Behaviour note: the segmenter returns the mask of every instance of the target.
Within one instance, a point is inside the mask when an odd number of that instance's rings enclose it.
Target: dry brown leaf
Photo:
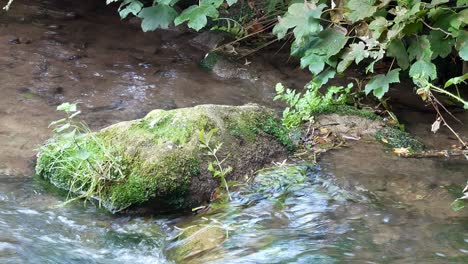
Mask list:
[[[441,118],[439,116],[433,124],[432,123],[431,130],[434,134],[435,133],[440,129],[441,122]]]
[[[393,154],[394,153],[398,155],[406,155],[410,153],[409,148],[394,148],[393,150]]]

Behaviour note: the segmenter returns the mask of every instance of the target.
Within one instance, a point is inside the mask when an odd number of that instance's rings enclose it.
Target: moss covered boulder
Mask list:
[[[219,129],[212,140],[213,146],[224,143],[217,156],[227,159],[225,165],[233,167],[233,172],[227,176],[227,180],[240,180],[274,160],[286,157],[288,148],[292,147],[286,131],[281,125],[280,121],[271,110],[255,105],[236,106],[202,105],[191,108],[186,108],[167,111],[155,109],[142,119],[118,123],[95,133],[54,136],[39,151],[36,169],[37,174],[47,179],[59,188],[66,189],[82,197],[95,199],[112,212],[117,212],[132,206],[141,205],[155,212],[195,207],[209,200],[214,189],[219,186],[219,182],[208,170],[208,165],[214,158],[206,155],[205,150],[200,147],[199,137],[200,131]]]

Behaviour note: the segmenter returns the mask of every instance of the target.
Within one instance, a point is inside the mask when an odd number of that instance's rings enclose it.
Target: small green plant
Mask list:
[[[214,147],[211,146],[211,141],[214,135],[218,130],[218,128],[214,128],[207,132],[206,134],[204,130],[200,130],[199,136],[200,148],[208,150],[206,155],[213,157],[214,161],[210,162],[208,166],[208,170],[212,173],[214,177],[219,177],[221,180],[227,192],[229,198],[231,201],[231,197],[228,184],[226,180],[226,176],[232,171],[232,166],[224,167],[223,164],[227,159],[229,155],[224,158],[221,161],[217,154],[222,147],[223,143],[219,143]]]
[[[353,85],[351,83],[345,88],[341,86],[332,86],[327,89],[325,94],[321,94],[319,90],[320,86],[316,83],[312,82],[306,86],[306,91],[304,94],[298,93],[291,89],[287,89],[280,83],[277,84],[275,88],[277,94],[273,100],[281,100],[287,103],[288,105],[283,112],[283,124],[289,129],[297,127],[304,122],[311,120],[314,114],[329,112],[332,112],[333,108],[345,105],[347,99],[350,94]]]
[[[105,184],[110,181],[117,181],[123,178],[122,166],[119,158],[111,154],[109,149],[100,138],[96,137],[83,122],[78,122],[73,119],[81,113],[77,108],[77,104],[63,103],[57,107],[57,111],[63,111],[68,117],[52,122],[49,127],[53,127],[53,137],[43,146],[39,150],[38,160],[36,168],[36,174],[48,179],[59,188],[70,190],[65,204],[78,199],[83,199],[88,200],[99,197],[104,188]],[[73,198],[69,198],[75,194],[79,195]]]

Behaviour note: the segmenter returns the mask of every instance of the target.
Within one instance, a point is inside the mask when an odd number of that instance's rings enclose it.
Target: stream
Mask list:
[[[279,263],[468,263],[468,211],[453,212],[450,208],[454,186],[465,184],[468,172],[468,163],[463,160],[423,159],[411,160],[399,158],[375,142],[355,142],[351,147],[325,153],[317,166],[293,164],[259,173],[257,179],[292,179],[287,184],[265,185],[255,183],[238,187],[229,203],[199,214],[156,216],[112,215],[92,203],[79,201],[63,205],[68,193],[56,189],[34,176],[35,149],[50,136],[49,123],[62,117],[54,109],[63,102],[78,102],[83,120],[95,130],[120,121],[140,118],[154,108],[171,109],[206,103],[240,105],[253,102],[280,110],[282,106],[273,101],[275,83],[280,81],[291,87],[300,87],[311,78],[286,59],[272,61],[267,52],[252,59],[245,67],[259,77],[253,80],[228,78],[204,70],[197,64],[207,52],[194,44],[196,34],[176,29],[143,34],[133,21],[121,21],[115,11],[93,1],[15,0],[11,10],[0,15],[0,263]],[[425,140],[430,135],[434,145],[454,144],[454,140],[442,132],[433,137],[429,131],[414,131]],[[417,124],[427,113],[412,112],[405,116],[418,120]],[[460,119],[468,120],[466,114]]]

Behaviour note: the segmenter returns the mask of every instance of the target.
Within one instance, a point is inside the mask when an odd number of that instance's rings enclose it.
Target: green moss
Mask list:
[[[218,60],[222,58],[222,56],[217,52],[209,52],[202,60],[200,63],[200,66],[205,69],[211,71],[214,67],[218,61]]]
[[[424,145],[408,133],[392,127],[385,127],[377,132],[375,136],[377,140],[392,148],[409,148],[414,151],[419,151],[424,149]]]
[[[227,120],[229,130],[232,135],[236,137],[241,138],[250,142],[254,142],[257,138],[258,133],[262,131],[267,134],[271,135],[290,151],[294,151],[295,147],[292,141],[289,136],[288,130],[284,126],[281,121],[281,120],[275,117],[271,114],[271,116],[254,113],[250,113],[246,114],[243,114],[238,117],[237,116],[237,120]]]
[[[295,150],[295,146],[289,134],[289,131],[284,126],[279,119],[272,117],[268,117],[262,122],[261,123],[261,130],[264,132],[273,136],[284,146],[291,152]]]
[[[346,115],[350,115],[357,116],[372,120],[377,120],[381,119],[380,117],[371,111],[363,109],[359,109],[353,106],[341,104],[323,104],[325,105],[320,105],[320,106],[313,109],[311,115],[330,114]]]

